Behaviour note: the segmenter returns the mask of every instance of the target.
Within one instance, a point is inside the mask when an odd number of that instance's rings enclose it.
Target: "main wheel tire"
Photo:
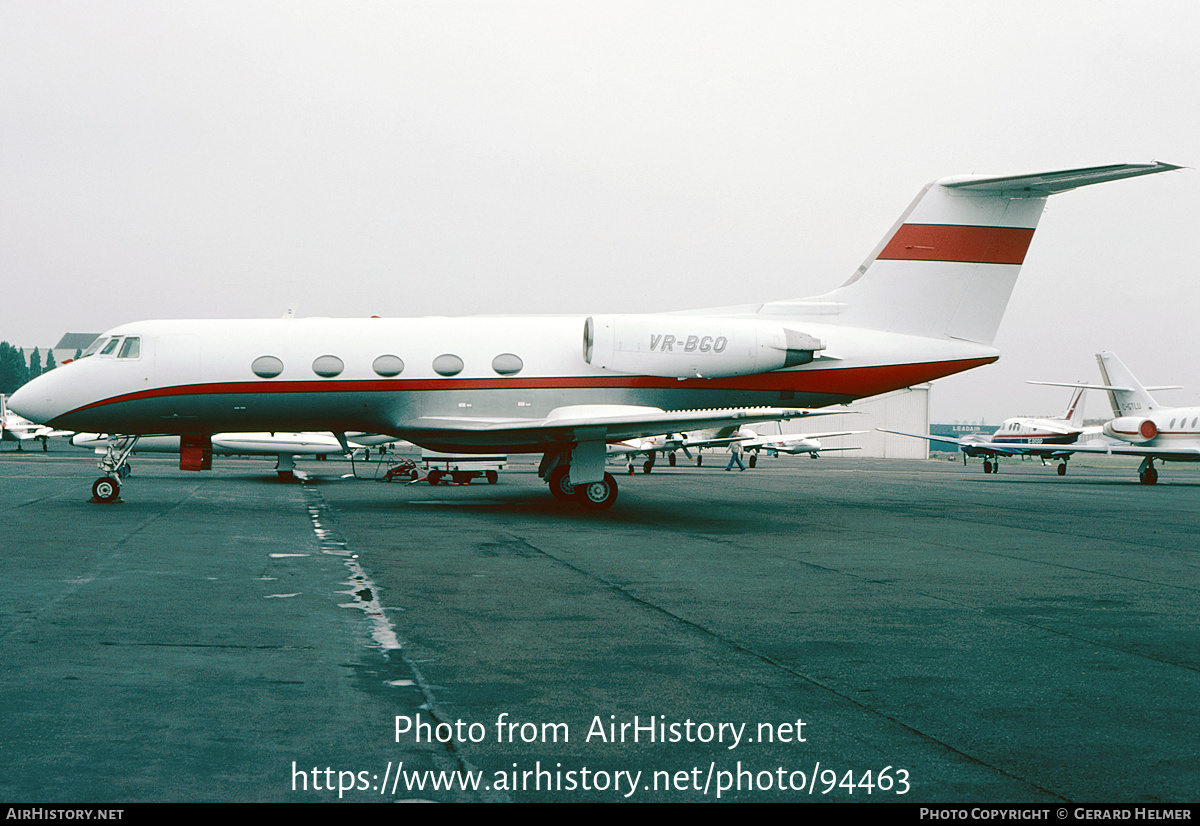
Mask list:
[[[986,475],[992,473],[992,463],[988,460],[983,461],[983,471]]]
[[[602,481],[597,481],[575,486],[575,496],[585,508],[598,510],[610,508],[617,498],[618,491],[615,478],[611,474],[605,473]]]
[[[755,468],[757,463],[757,454],[754,454],[749,457],[749,464],[748,462],[750,468]]]
[[[1140,473],[1139,472],[1140,483],[1148,485],[1153,485],[1157,483],[1158,474],[1155,468],[1151,467]]]
[[[498,471],[487,471],[485,474],[486,479],[489,484],[496,484],[498,481]]]
[[[1057,469],[1057,473],[1061,476],[1065,476],[1067,471],[1067,466],[1065,462],[1059,465]]]
[[[443,474],[439,471],[430,471],[427,477],[428,483],[432,486],[437,485],[441,479]]]
[[[668,461],[670,466],[674,467],[677,463],[677,461],[675,453],[670,453],[668,456]]]
[[[573,498],[576,490],[569,480],[569,466],[559,466],[552,471],[547,481],[552,495],[557,499],[565,501]]]
[[[92,493],[95,500],[99,502],[110,503],[114,501],[118,498],[120,490],[120,485],[118,479],[107,476],[96,480],[93,484],[92,489]]]

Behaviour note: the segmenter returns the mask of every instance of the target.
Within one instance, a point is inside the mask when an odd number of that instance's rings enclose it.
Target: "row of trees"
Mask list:
[[[0,342],[0,394],[9,395],[28,381],[57,366],[52,349],[48,350],[44,363],[39,349],[35,348],[30,355],[28,363],[26,363],[22,350],[5,342]]]

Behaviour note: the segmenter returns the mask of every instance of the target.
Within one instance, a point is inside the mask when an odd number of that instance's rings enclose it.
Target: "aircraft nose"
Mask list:
[[[23,417],[35,423],[43,424],[53,417],[48,391],[49,376],[40,376],[32,380],[16,390],[7,400],[8,408]]]

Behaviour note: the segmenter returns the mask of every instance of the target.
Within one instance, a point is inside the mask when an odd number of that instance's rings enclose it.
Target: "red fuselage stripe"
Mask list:
[[[1026,228],[916,224],[903,224],[876,258],[880,260],[911,260],[1007,264],[1022,264],[1035,230]]]
[[[782,371],[719,379],[684,379],[642,376],[629,376],[449,379],[404,379],[285,381],[268,380],[181,385],[151,389],[112,397],[76,408],[72,413],[123,402],[188,395],[280,394],[293,393],[334,393],[549,389],[660,389],[790,392],[862,398],[921,383],[993,362],[998,356],[951,361],[852,368]]]

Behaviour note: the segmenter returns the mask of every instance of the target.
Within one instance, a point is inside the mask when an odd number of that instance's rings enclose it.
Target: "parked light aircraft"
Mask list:
[[[665,454],[671,467],[676,465],[676,452],[681,451],[699,466],[703,465],[703,449],[727,447],[738,441],[744,450],[752,453],[750,460],[752,468],[756,463],[758,451],[764,451],[769,455],[806,453],[815,457],[822,450],[858,449],[842,447],[831,448],[822,446],[820,439],[862,433],[867,431],[843,431],[819,433],[765,436],[750,428],[732,426],[723,428],[627,440],[607,446],[610,458],[626,458],[630,474],[634,473],[633,461],[636,456],[645,456],[643,471],[648,474],[652,471],[658,454]]]
[[[1083,395],[1086,387],[1077,386],[1065,411],[1059,418],[1041,418],[1017,417],[1006,419],[997,430],[987,436],[975,434],[963,437],[949,437],[930,434],[916,434],[878,428],[883,432],[893,433],[931,441],[957,445],[964,459],[983,457],[983,473],[998,473],[1000,457],[1033,455],[1041,458],[1044,464],[1046,459],[1059,460],[1057,474],[1065,475],[1070,452],[1062,447],[1076,443],[1081,437],[1100,437],[1100,427],[1085,428],[1083,424]]]
[[[9,403],[24,416],[59,428],[140,435],[183,433],[181,463],[205,448],[214,432],[355,430],[389,434],[431,449],[449,452],[543,453],[539,472],[557,498],[575,498],[587,507],[609,508],[617,496],[616,480],[604,470],[607,443],[676,431],[788,419],[805,415],[804,408],[834,405],[899,389],[993,362],[1000,356],[992,343],[1047,197],[1082,186],[1177,169],[1168,163],[1109,166],[1005,177],[967,176],[944,178],[927,185],[849,281],[821,296],[668,314],[390,319],[181,320],[133,322],[108,330],[90,355],[35,379],[19,390]],[[122,460],[113,454],[105,472]]]
[[[0,393],[0,441],[11,441],[16,442],[19,450],[23,450],[23,442],[37,440],[41,442],[43,451],[48,449],[47,445],[49,437],[67,435],[69,431],[62,431],[42,425],[37,424],[16,414],[8,409],[6,396]]]
[[[211,436],[211,450],[207,458],[211,462],[211,455],[260,455],[277,457],[275,469],[281,478],[290,478],[295,468],[295,456],[339,454],[395,441],[392,437],[369,434],[347,433],[345,442],[329,433],[296,433],[261,432],[257,433],[218,433]],[[130,453],[181,453],[182,436],[139,436]],[[106,453],[115,438],[119,450],[124,440],[133,438],[91,433],[77,433],[70,439],[71,445]],[[122,478],[127,475],[128,464],[123,464],[118,475]],[[99,498],[110,494],[107,488],[97,493]]]
[[[1104,384],[1081,386],[1108,391],[1114,418],[1102,426],[1103,435],[1119,440],[1124,444],[1095,444],[1071,446],[1070,451],[1096,454],[1141,456],[1143,460],[1138,469],[1140,483],[1151,485],[1156,484],[1159,476],[1154,461],[1200,461],[1200,407],[1165,407],[1159,404],[1116,355],[1107,351],[1096,354]],[[1176,389],[1172,386],[1151,389]],[[1060,384],[1048,382],[1036,382],[1042,384]]]

